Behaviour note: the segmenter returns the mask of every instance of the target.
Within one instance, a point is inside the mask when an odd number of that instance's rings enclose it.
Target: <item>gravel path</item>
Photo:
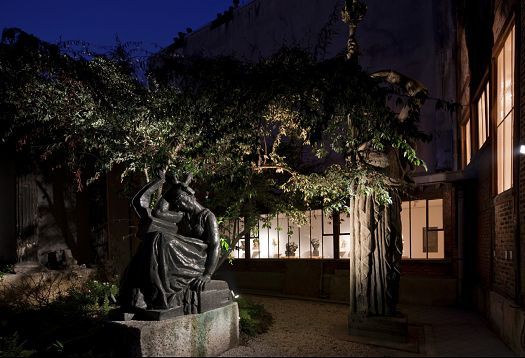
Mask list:
[[[344,340],[347,330],[347,321],[348,309],[347,305],[287,299],[281,298],[245,295],[246,297],[257,303],[263,304],[274,317],[274,323],[268,332],[250,339],[239,346],[224,353],[222,357],[259,356],[316,356],[320,357],[329,356],[383,356],[382,352],[373,347]]]

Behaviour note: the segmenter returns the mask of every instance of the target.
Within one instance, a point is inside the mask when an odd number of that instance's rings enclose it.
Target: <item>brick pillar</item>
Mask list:
[[[525,44],[525,6],[521,0],[517,11],[516,32],[516,44],[519,55],[519,62],[516,67],[519,72],[518,76],[519,80],[518,93],[518,103],[516,103],[517,113],[518,117],[516,123],[519,127],[519,138],[518,145],[525,144]],[[520,249],[521,253],[519,257],[520,286],[521,298],[521,302],[525,307],[525,269],[524,265],[525,259],[525,155],[519,154],[518,178],[519,190],[519,207],[517,208],[519,212],[519,233]]]

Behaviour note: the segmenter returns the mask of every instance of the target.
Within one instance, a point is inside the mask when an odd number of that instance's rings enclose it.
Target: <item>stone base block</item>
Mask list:
[[[385,340],[402,343],[406,343],[408,339],[408,321],[406,316],[400,315],[395,317],[385,316],[371,316],[349,315],[348,324],[349,330],[349,334],[353,336],[366,337]]]
[[[109,334],[114,337],[115,351],[118,355],[138,357],[155,356],[217,356],[239,344],[239,309],[235,302],[226,306],[198,314],[181,316],[175,318],[158,321],[111,321],[108,326]]]

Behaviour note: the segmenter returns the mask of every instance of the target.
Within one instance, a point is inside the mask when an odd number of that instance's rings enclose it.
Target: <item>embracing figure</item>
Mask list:
[[[216,268],[219,255],[219,235],[217,221],[213,213],[197,202],[194,191],[188,186],[192,178],[190,174],[185,182],[180,182],[173,178],[167,182],[164,176],[150,182],[135,195],[132,204],[140,219],[138,236],[141,240],[141,244],[122,277],[119,296],[120,305],[128,311],[147,310],[182,310],[183,314],[199,313],[201,294]],[[153,193],[157,192],[166,181],[168,188],[159,199],[152,210],[151,206]]]

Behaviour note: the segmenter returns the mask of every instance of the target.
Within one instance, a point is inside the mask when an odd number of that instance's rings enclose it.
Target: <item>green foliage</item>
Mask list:
[[[240,322],[240,331],[245,334],[252,337],[259,334],[266,333],[273,323],[273,316],[265,309],[263,305],[254,303],[248,299],[240,297],[236,300],[239,306]]]
[[[0,282],[6,274],[13,274],[14,272],[14,265],[10,264],[1,264],[0,267]]]
[[[229,256],[230,253],[233,249],[231,243],[232,243],[232,239],[224,235],[220,235],[220,244],[221,252],[223,256],[227,256],[229,264],[233,264],[233,260],[231,256]]]
[[[118,288],[116,285],[106,282],[99,282],[95,280],[90,280],[81,288],[76,288],[69,290],[68,295],[58,301],[58,304],[75,304],[82,308],[87,312],[99,315],[106,315],[112,307],[116,305],[116,296],[118,292]]]
[[[0,337],[0,357],[28,357],[35,353],[35,351],[24,348],[25,342],[20,342],[19,333],[15,332],[9,335]]]
[[[354,195],[373,195],[380,204],[388,204],[393,191],[403,190],[405,176],[394,176],[388,166],[376,165],[375,158],[382,155],[394,160],[402,170],[424,164],[416,155],[413,144],[427,137],[417,129],[421,96],[405,99],[409,109],[407,118],[401,121],[386,104],[394,89],[363,71],[355,61],[348,61],[342,56],[319,63],[300,49],[283,49],[272,57],[253,64],[245,63],[229,58],[191,58],[157,55],[150,59],[147,85],[135,73],[130,55],[120,46],[109,55],[74,55],[15,29],[4,30],[0,50],[0,139],[19,149],[19,154],[45,161],[49,167],[65,167],[79,190],[117,166],[122,169],[122,178],[150,179],[161,167],[180,177],[192,172],[197,193],[206,193],[202,203],[224,220],[242,217],[255,218],[262,214],[284,213],[298,222],[304,221],[303,210],[322,207],[329,211],[348,210],[348,199]],[[236,245],[231,241],[228,250]]]
[[[117,287],[111,284],[92,280],[80,285],[74,286],[65,292],[52,299],[47,300],[46,303],[26,301],[26,305],[19,305],[15,302],[2,301],[0,309],[3,314],[0,329],[0,356],[28,356],[33,354],[42,355],[64,355],[69,356],[73,354],[87,356],[100,354],[108,356],[109,352],[108,337],[104,336],[103,324],[109,310],[114,302],[114,296],[117,292]],[[48,291],[56,291],[57,287],[48,287]]]

